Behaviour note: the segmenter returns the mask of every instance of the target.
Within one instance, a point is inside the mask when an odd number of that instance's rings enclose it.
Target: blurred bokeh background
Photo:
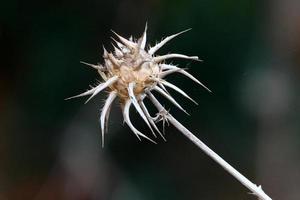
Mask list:
[[[188,28],[192,30],[177,38],[161,49],[161,53],[175,52],[191,55],[197,55],[205,61],[201,63],[178,60],[172,61],[186,68],[212,90],[212,95],[182,76],[170,76],[169,80],[176,83],[199,102],[197,107],[180,96],[176,96],[192,115],[185,116],[172,106],[170,111],[196,135],[253,182],[259,184],[273,199],[300,200],[300,8],[300,1],[286,0],[252,1],[222,0],[95,0],[78,1],[74,0],[30,1],[10,0],[0,2],[0,90],[0,200],[158,200],[162,199],[183,200],[209,200],[256,199],[238,182],[171,126],[167,128],[167,143],[159,138],[157,146],[146,141],[139,142],[127,126],[123,126],[119,106],[115,103],[110,119],[109,133],[106,137],[106,146],[102,150],[98,117],[103,103],[104,93],[84,106],[84,98],[64,102],[64,98],[80,93],[99,78],[93,70],[78,62],[85,61],[92,63],[102,62],[102,44],[111,49],[111,29],[127,37],[131,35],[140,36],[147,20],[149,41],[152,45],[161,38]],[[133,120],[139,129],[149,132],[136,115]]]

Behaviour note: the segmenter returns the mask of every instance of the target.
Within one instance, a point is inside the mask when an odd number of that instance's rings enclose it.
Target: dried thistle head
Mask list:
[[[149,113],[143,101],[144,97],[153,97],[151,91],[156,91],[166,98],[185,113],[187,113],[175,100],[168,92],[165,87],[171,88],[197,104],[193,99],[189,97],[186,93],[175,85],[165,80],[165,76],[175,73],[181,73],[194,81],[209,91],[211,91],[194,77],[186,71],[174,65],[166,64],[165,60],[173,58],[180,58],[200,61],[197,56],[189,56],[178,54],[154,55],[158,50],[169,41],[179,35],[191,29],[189,29],[167,37],[152,47],[146,49],[146,41],[147,23],[143,35],[137,40],[131,38],[127,39],[113,32],[118,40],[112,38],[116,45],[112,44],[115,52],[109,53],[103,46],[104,52],[103,56],[104,60],[104,65],[98,64],[97,65],[81,62],[96,69],[102,78],[103,82],[87,91],[81,94],[68,98],[68,99],[91,95],[86,102],[86,103],[101,91],[106,90],[109,92],[108,98],[106,100],[101,113],[100,120],[102,136],[102,145],[104,145],[104,136],[107,125],[109,112],[112,102],[118,97],[120,103],[123,111],[123,118],[126,123],[138,138],[143,137],[155,143],[154,141],[136,129],[130,121],[129,111],[132,104],[148,126],[156,138],[156,135],[153,129],[164,139],[163,135],[155,124],[162,119],[165,123],[165,110],[158,112],[156,116],[152,117]],[[152,101],[156,99],[150,98]]]
[[[175,85],[168,82],[164,79],[167,75],[175,73],[181,73],[199,84],[210,92],[210,90],[194,77],[183,69],[171,64],[165,64],[165,60],[172,58],[181,58],[199,61],[198,56],[188,56],[180,54],[168,54],[160,56],[154,55],[158,50],[169,41],[187,30],[167,37],[157,44],[149,49],[145,49],[146,43],[146,38],[147,24],[144,33],[139,39],[135,40],[131,38],[128,40],[115,33],[119,41],[114,40],[117,46],[113,53],[109,53],[104,49],[104,64],[93,65],[95,64],[83,63],[96,69],[102,78],[103,82],[83,93],[67,99],[91,95],[86,102],[103,90],[107,90],[109,93],[102,110],[100,118],[102,137],[102,146],[104,146],[104,135],[108,119],[109,111],[113,101],[118,97],[122,107],[124,120],[138,138],[143,137],[154,143],[154,141],[136,129],[131,122],[129,115],[129,111],[132,104],[150,129],[156,138],[153,128],[165,139],[163,135],[155,124],[159,121],[163,121],[163,130],[165,122],[169,122],[196,145],[237,179],[250,190],[260,199],[267,200],[272,200],[269,196],[265,194],[261,187],[254,184],[241,174],[222,158],[195,136],[169,113],[155,97],[152,93],[153,90],[159,93],[173,103],[173,104],[186,113],[186,112],[175,100],[168,92],[165,87],[171,88],[197,104],[194,100],[189,97],[186,93]],[[147,96],[157,109],[158,113],[153,118],[149,113],[143,101]]]

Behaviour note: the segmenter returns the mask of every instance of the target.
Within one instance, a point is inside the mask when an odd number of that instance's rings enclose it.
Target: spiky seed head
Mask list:
[[[122,106],[124,120],[135,134],[138,138],[143,137],[153,142],[154,141],[136,129],[131,122],[129,116],[129,109],[132,104],[144,120],[156,137],[152,127],[164,138],[155,124],[158,122],[157,117],[151,117],[143,101],[144,98],[150,95],[153,89],[165,97],[181,110],[185,111],[166,90],[165,86],[173,89],[193,101],[186,93],[176,86],[163,79],[168,75],[175,73],[181,73],[207,89],[203,84],[185,70],[176,66],[164,63],[166,59],[175,58],[180,58],[200,61],[197,56],[188,56],[180,54],[169,54],[158,56],[154,55],[159,49],[169,41],[179,35],[189,30],[183,31],[165,38],[160,42],[149,49],[145,49],[146,43],[146,38],[147,24],[145,30],[141,37],[138,39],[127,39],[112,31],[115,35],[116,39],[112,38],[115,43],[113,52],[108,52],[103,46],[104,54],[103,52],[104,64],[102,65],[96,65],[83,62],[82,63],[90,66],[97,70],[104,81],[97,86],[81,94],[69,98],[67,99],[90,95],[88,101],[100,92],[105,89],[110,93],[103,108],[100,119],[101,123],[102,140],[102,144],[104,144],[104,132],[106,129],[107,116],[112,103],[117,96]],[[162,111],[158,111],[158,115],[161,115]]]

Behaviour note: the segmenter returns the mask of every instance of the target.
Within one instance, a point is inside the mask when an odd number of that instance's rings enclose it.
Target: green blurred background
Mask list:
[[[173,106],[170,111],[196,135],[253,182],[263,186],[264,191],[275,199],[300,200],[300,96],[299,78],[300,72],[300,2],[291,0],[284,1],[222,0],[116,0],[106,1],[100,0],[72,1],[68,0],[38,1],[26,1],[10,0],[0,2],[0,55],[1,61],[0,90],[0,200],[7,200],[139,200],[179,200],[256,199],[238,182],[171,126],[167,128],[167,143],[159,138],[157,146],[146,141],[140,142],[123,122],[119,106],[115,104],[110,119],[109,133],[106,137],[106,147],[102,150],[98,118],[105,94],[100,95],[88,104],[84,105],[84,99],[64,101],[66,97],[82,92],[99,79],[96,72],[78,62],[85,61],[92,63],[102,62],[102,44],[111,50],[111,28],[125,37],[132,35],[138,37],[142,34],[146,21],[148,21],[148,40],[152,45],[163,37],[189,28],[193,29],[177,38],[161,49],[160,53],[176,52],[191,55],[197,55],[205,61],[201,63],[178,60],[172,62],[189,68],[189,72],[206,84],[214,93],[209,93],[183,76],[169,76],[169,80],[185,90],[199,103],[197,107],[178,95],[173,94],[192,115],[186,117]],[[136,115],[133,119],[138,129],[148,131]]]

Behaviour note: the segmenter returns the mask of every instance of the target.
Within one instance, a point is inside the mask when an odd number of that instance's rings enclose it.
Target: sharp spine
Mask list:
[[[102,147],[104,147],[104,142],[105,126],[105,121],[107,120],[106,118],[108,114],[109,109],[112,103],[117,96],[117,92],[113,91],[111,93],[110,91],[108,98],[106,100],[101,113],[100,120],[101,129],[102,139]]]

